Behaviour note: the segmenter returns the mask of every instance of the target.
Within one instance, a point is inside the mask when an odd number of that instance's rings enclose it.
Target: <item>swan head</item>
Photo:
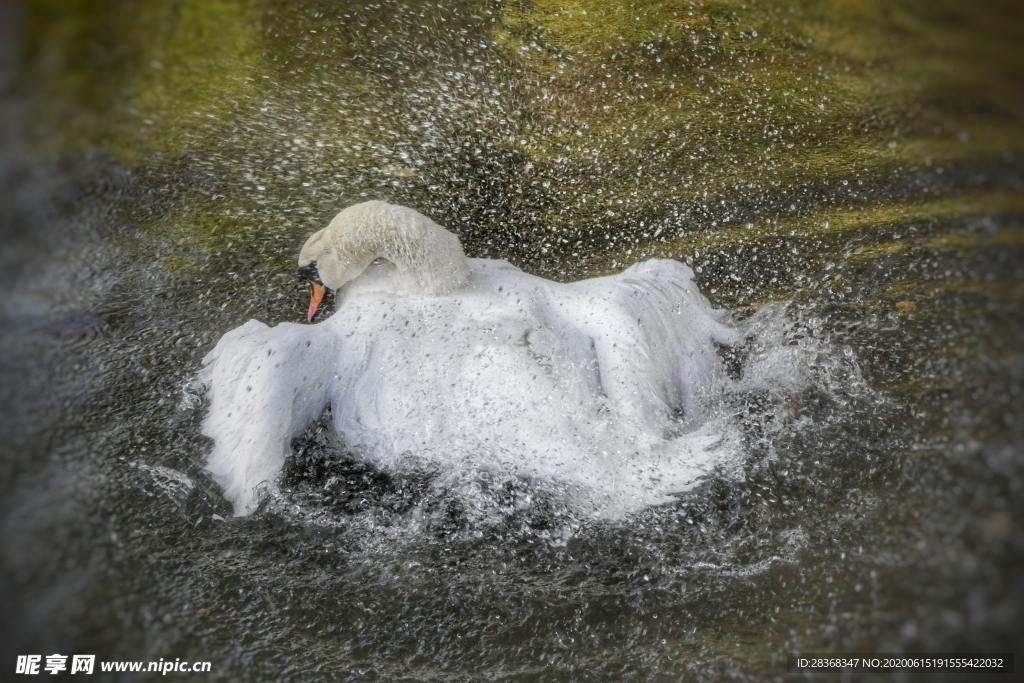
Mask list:
[[[414,209],[377,201],[367,201],[347,208],[338,213],[328,226],[310,236],[302,247],[298,260],[300,278],[309,283],[312,292],[306,319],[311,322],[320,306],[327,290],[337,290],[358,277],[375,261],[388,261],[398,271],[412,280],[418,293],[429,295],[445,294],[463,285],[468,278],[469,272],[465,256],[457,237]]]
[[[306,321],[311,322],[319,309],[328,290],[336,291],[361,274],[375,257],[346,250],[336,249],[325,228],[315,233],[306,241],[300,253],[298,274],[300,279],[308,283],[311,291]]]

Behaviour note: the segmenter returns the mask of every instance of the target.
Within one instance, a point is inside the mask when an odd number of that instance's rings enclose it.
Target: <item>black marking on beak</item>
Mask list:
[[[314,261],[309,264],[298,268],[297,274],[300,281],[307,282],[314,282],[322,285],[323,284],[318,271],[317,261]]]

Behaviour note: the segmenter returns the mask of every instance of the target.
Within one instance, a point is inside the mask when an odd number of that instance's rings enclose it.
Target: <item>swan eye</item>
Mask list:
[[[385,258],[381,257],[376,257],[371,263],[371,265],[376,266],[382,265],[388,261]]]
[[[323,284],[321,280],[316,260],[309,264],[298,268],[297,274],[300,281],[305,281]]]

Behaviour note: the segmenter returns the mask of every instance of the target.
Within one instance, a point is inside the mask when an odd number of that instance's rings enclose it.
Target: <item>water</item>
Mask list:
[[[1022,71],[1014,7],[964,8],[959,3],[706,5],[610,9],[594,2],[558,12],[547,4],[375,3],[223,3],[93,14],[44,2],[5,6],[3,191],[2,518],[5,653],[95,652],[102,658],[211,660],[214,680],[378,678],[781,678],[789,655],[798,651],[1005,650],[1019,646],[1023,585],[1021,382]],[[805,379],[793,387],[769,381],[731,397],[746,442],[740,475],[711,477],[680,500],[614,523],[589,521],[528,486],[480,480],[474,492],[439,490],[426,475],[388,476],[363,464],[316,424],[296,444],[279,499],[254,516],[236,519],[203,469],[202,409],[185,400],[200,360],[223,333],[249,319],[301,321],[306,305],[291,262],[302,241],[341,207],[370,196],[415,206],[459,234],[473,256],[508,258],[530,272],[568,281],[662,254],[691,262],[704,292],[757,335],[732,362],[747,369],[770,353],[758,372],[784,380],[798,360]],[[483,499],[503,511],[482,517],[466,503]]]

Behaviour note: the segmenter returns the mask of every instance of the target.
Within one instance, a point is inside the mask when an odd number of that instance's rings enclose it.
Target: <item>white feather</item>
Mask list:
[[[734,343],[736,334],[698,291],[688,266],[669,260],[651,260],[612,276],[562,284],[531,276],[503,261],[464,258],[455,237],[413,210],[375,202],[347,209],[303,249],[303,259],[358,263],[370,253],[390,263],[365,267],[347,281],[337,312],[320,325],[282,324],[271,328],[253,320],[225,335],[205,360],[201,378],[209,388],[210,408],[202,429],[214,442],[207,467],[241,515],[253,511],[262,488],[272,490],[292,441],[330,405],[334,427],[348,448],[382,469],[401,468],[406,453],[433,462],[457,477],[471,477],[481,470],[498,470],[562,487],[582,510],[599,517],[614,517],[671,499],[721,460],[719,425],[704,422],[704,395],[715,386],[721,371],[714,343]]]

